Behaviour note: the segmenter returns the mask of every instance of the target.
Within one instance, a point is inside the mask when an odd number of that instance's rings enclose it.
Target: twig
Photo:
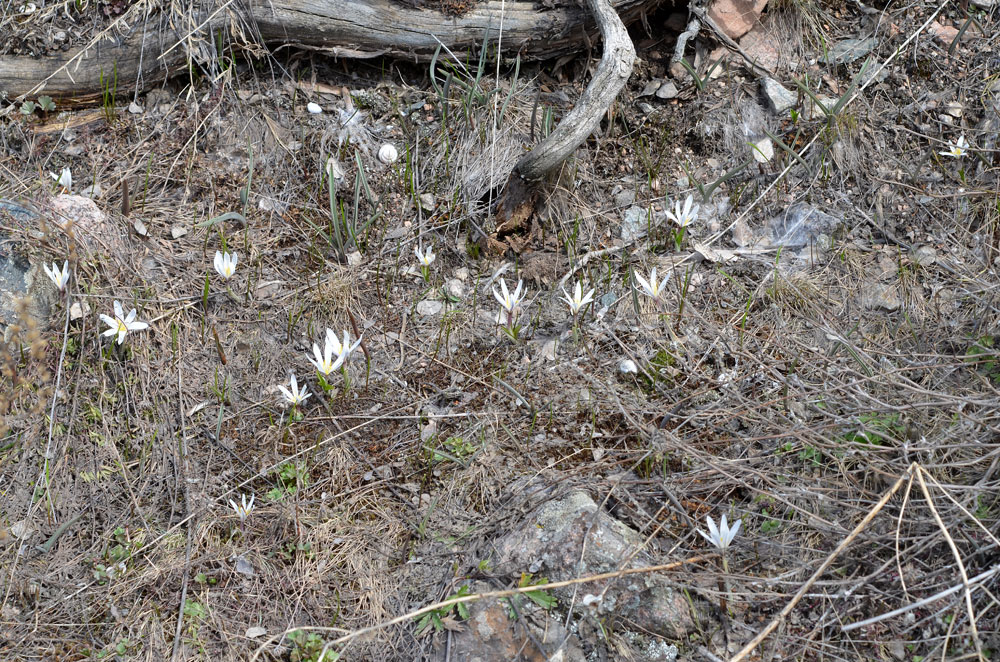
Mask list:
[[[860,522],[825,560],[809,579],[805,582],[777,616],[752,640],[732,658],[728,662],[739,662],[744,659],[780,625],[812,586],[847,546],[851,544],[854,540],[874,518],[888,502],[908,477],[912,480],[913,474],[920,466],[913,462]]]
[[[1000,564],[968,580],[968,584],[964,581],[949,588],[913,603],[879,615],[860,621],[842,626],[841,630],[845,633],[895,617],[937,601],[954,593],[964,588],[969,589],[975,585],[979,584],[1000,572]]]
[[[954,541],[941,518],[933,501],[923,477],[923,470],[918,467],[916,476],[932,514],[953,554],[965,587],[965,600],[969,618],[972,637],[980,660],[985,659],[983,654],[982,647],[976,623],[976,617],[972,602],[969,578],[960,554]]]

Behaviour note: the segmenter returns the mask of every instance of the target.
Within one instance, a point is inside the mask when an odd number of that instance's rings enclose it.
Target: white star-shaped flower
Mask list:
[[[436,257],[430,245],[424,251],[419,245],[413,249],[420,264],[424,267],[429,267],[434,261]]]
[[[582,282],[578,280],[575,286],[574,293],[572,298],[563,287],[564,296],[563,300],[566,302],[570,309],[571,314],[575,315],[587,304],[592,302],[593,295],[595,290],[591,288],[585,296],[582,292]]]
[[[507,287],[504,279],[501,279],[500,286],[501,284],[502,294],[494,288],[493,293],[495,297],[503,308],[509,315],[513,315],[515,310],[524,297],[523,286],[523,281],[519,280],[514,292],[510,293]]]
[[[946,151],[939,152],[939,154],[955,158],[959,158],[965,155],[969,148],[969,145],[966,141],[964,134],[963,134],[954,142],[949,141],[948,145],[949,149]]]
[[[700,206],[693,204],[693,199],[692,195],[688,195],[683,206],[681,205],[680,201],[675,201],[674,207],[674,211],[666,211],[666,216],[676,224],[679,228],[685,228],[697,219]]]
[[[705,539],[723,553],[725,553],[739,531],[741,526],[742,520],[737,520],[730,529],[725,513],[721,519],[721,526],[717,528],[713,519],[709,516],[706,517],[709,533],[699,530],[698,531]]]
[[[117,344],[122,344],[126,334],[130,331],[137,331],[146,329],[149,325],[145,322],[135,321],[137,312],[134,307],[127,316],[123,314],[123,309],[121,303],[115,299],[113,305],[115,316],[113,317],[107,315],[101,314],[100,319],[111,327],[101,334],[106,337],[112,337],[117,335]]]
[[[238,261],[238,254],[234,253],[216,251],[214,261],[214,266],[217,272],[227,280],[234,275]]]
[[[657,281],[656,267],[652,267],[648,281],[637,273],[634,274],[637,282],[644,293],[654,299],[659,299],[666,285],[666,280],[661,281]]]
[[[54,261],[50,270],[48,265],[43,264],[43,268],[45,272],[60,291],[63,291],[69,279],[70,274],[68,268],[68,261],[65,260],[61,271]]]
[[[281,391],[288,402],[293,405],[298,405],[311,396],[304,385],[300,392],[297,382],[296,376],[293,372],[290,376],[290,390],[282,385],[278,385],[279,390]]]

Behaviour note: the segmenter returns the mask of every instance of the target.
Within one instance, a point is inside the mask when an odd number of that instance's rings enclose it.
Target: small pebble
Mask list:
[[[318,104],[314,102],[309,102],[307,105],[307,111],[311,114],[321,114],[323,111],[322,107]]]
[[[623,359],[618,366],[619,371],[623,374],[638,374],[638,369],[636,365],[633,360],[627,359]]]
[[[395,162],[398,158],[398,150],[391,144],[388,143],[381,146],[378,152],[378,159],[384,164],[390,164]]]

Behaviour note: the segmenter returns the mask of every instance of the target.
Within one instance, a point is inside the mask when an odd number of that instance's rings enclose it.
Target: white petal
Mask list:
[[[214,266],[217,272],[221,274],[225,273],[224,272],[223,263],[223,256],[220,251],[216,251],[214,261]]]
[[[147,329],[150,325],[148,323],[137,321],[135,321],[128,324],[127,325],[128,330],[133,331],[138,331]]]
[[[734,539],[738,533],[740,529],[742,523],[741,519],[734,521],[733,526],[730,531],[730,540]]]
[[[720,537],[719,529],[711,516],[707,516],[706,519],[710,534],[714,540],[719,541]]]
[[[117,300],[113,301],[113,306],[116,318],[120,320],[124,318],[124,314],[121,303]]]
[[[496,289],[495,286],[492,291],[494,296],[502,307],[506,308],[507,302]]]
[[[646,293],[651,296],[655,296],[649,282],[645,280],[645,278],[638,273],[634,273],[634,276],[637,282]]]

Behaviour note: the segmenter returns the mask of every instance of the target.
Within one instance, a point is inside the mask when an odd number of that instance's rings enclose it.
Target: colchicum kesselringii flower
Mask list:
[[[338,358],[342,364],[346,363],[352,353],[360,346],[362,339],[360,338],[352,344],[350,344],[350,336],[347,330],[343,330],[343,341],[341,341],[331,329],[327,328],[326,335],[326,340],[327,346],[332,347]]]
[[[710,515],[706,517],[708,532],[697,530],[701,535],[724,554],[727,552],[728,548],[740,530],[742,520],[737,520],[731,528],[729,527],[725,513],[721,519],[720,525],[718,528]]]
[[[657,281],[656,267],[652,267],[648,281],[637,273],[634,274],[637,282],[644,293],[648,296],[658,301],[666,285],[666,280],[661,281]]]
[[[676,201],[674,207],[674,212],[666,210],[666,216],[680,228],[685,228],[690,224],[696,220],[699,212],[699,205],[693,204],[693,199],[692,195],[688,195],[683,206],[681,205],[680,201]]]
[[[293,372],[290,376],[290,390],[282,385],[278,385],[279,389],[290,404],[294,406],[299,404],[311,396],[304,385],[300,392],[297,382],[296,376]]]
[[[313,350],[315,358],[309,357],[307,358],[316,368],[321,374],[327,376],[340,367],[344,361],[344,357],[337,350],[339,340],[336,346],[330,342],[330,336],[328,335],[322,353],[317,343],[313,343]]]
[[[238,261],[238,255],[235,253],[216,251],[214,261],[214,266],[217,272],[227,280],[234,275]]]
[[[116,300],[113,303],[115,316],[111,317],[107,315],[101,314],[100,319],[111,327],[102,333],[103,336],[110,337],[117,335],[117,343],[121,345],[128,331],[137,331],[146,329],[149,325],[144,322],[135,321],[137,312],[134,307],[128,315],[124,315],[122,306],[120,302]]]
[[[70,274],[68,268],[68,261],[65,260],[61,271],[60,270],[54,261],[50,270],[48,265],[43,264],[43,268],[45,272],[55,285],[60,291],[64,290],[69,279]]]
[[[590,289],[585,296],[582,292],[582,285],[581,281],[577,281],[575,287],[573,296],[570,296],[568,292],[563,288],[564,295],[563,299],[569,307],[572,315],[577,315],[581,309],[593,300],[594,288]]]
[[[517,308],[524,296],[523,287],[523,281],[519,280],[514,292],[510,293],[503,278],[500,283],[502,294],[494,287],[493,294],[507,314],[508,319],[515,317]]]
[[[414,252],[418,260],[422,267],[429,267],[434,261],[436,257],[430,245],[424,251],[420,246],[414,247]]]
[[[229,505],[235,512],[239,518],[242,526],[244,524],[252,512],[254,508],[255,495],[252,495],[248,504],[245,494],[241,494],[241,499],[239,505],[232,499],[229,500]]]
[[[422,275],[425,281],[429,283],[430,279],[429,267],[434,261],[436,257],[430,245],[424,250],[419,245],[413,249],[421,268]]]
[[[68,192],[72,190],[72,185],[73,183],[71,171],[69,167],[64,167],[59,175],[50,172],[51,177],[56,180],[57,184]]]
[[[969,145],[966,141],[964,134],[963,134],[954,142],[949,141],[948,145],[949,149],[946,151],[939,152],[939,154],[955,158],[959,158],[965,155],[969,148]]]

